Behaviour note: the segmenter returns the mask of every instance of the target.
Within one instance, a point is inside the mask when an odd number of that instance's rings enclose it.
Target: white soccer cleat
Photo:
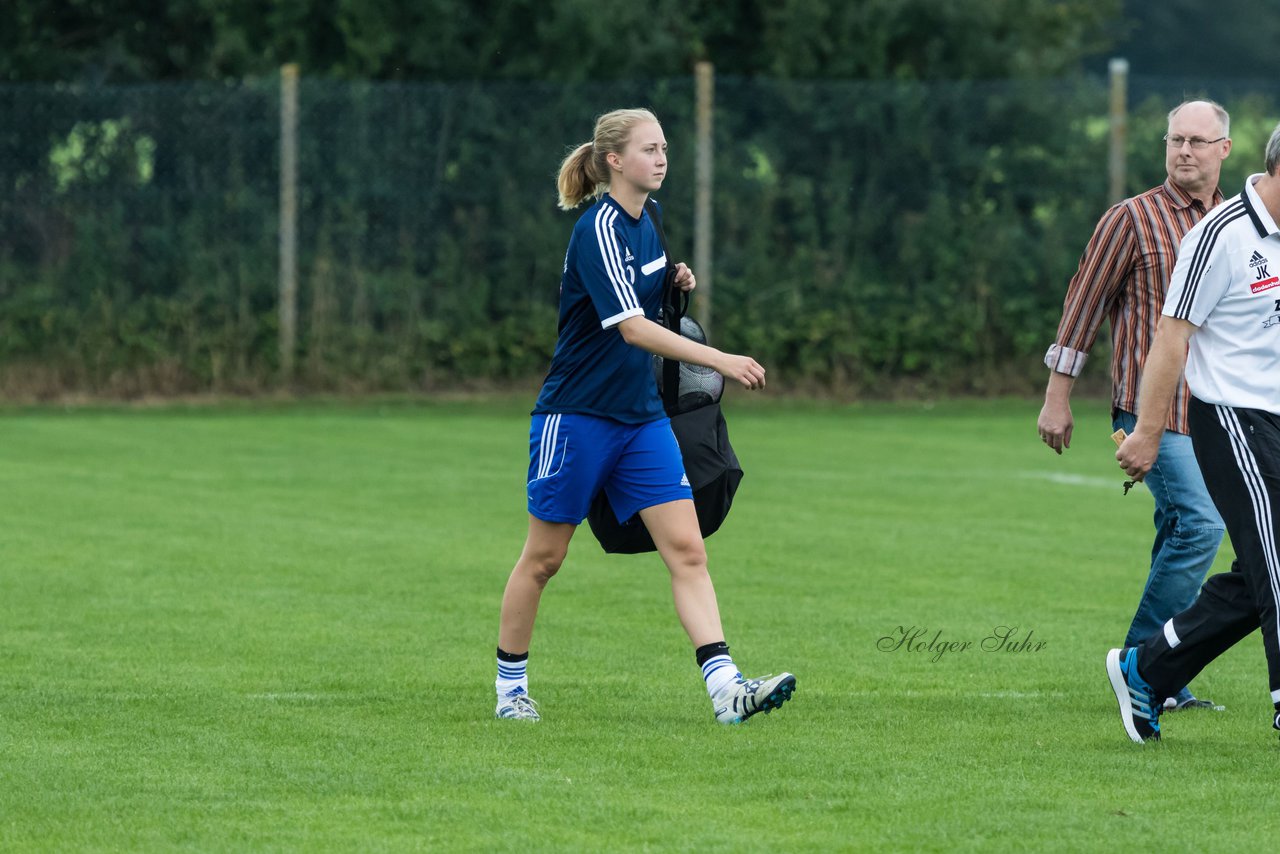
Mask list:
[[[728,724],[740,723],[755,714],[761,712],[767,713],[780,706],[790,698],[795,689],[796,679],[792,674],[785,672],[777,676],[769,676],[749,680],[739,676],[713,699],[716,720],[721,723]]]
[[[502,719],[526,720],[535,722],[540,720],[540,715],[536,708],[537,703],[521,690],[517,689],[518,693],[510,694],[499,698],[495,711],[495,718]]]

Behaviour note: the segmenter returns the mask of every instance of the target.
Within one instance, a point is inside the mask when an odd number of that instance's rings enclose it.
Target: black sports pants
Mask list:
[[[1276,532],[1280,525],[1280,416],[1265,411],[1207,404],[1192,397],[1189,410],[1189,425],[1196,457],[1210,495],[1225,523],[1237,557],[1230,571],[1210,576],[1203,585],[1196,601],[1143,643],[1139,653],[1138,670],[1160,699],[1175,693],[1220,654],[1261,626],[1273,704],[1280,710],[1280,566]]]

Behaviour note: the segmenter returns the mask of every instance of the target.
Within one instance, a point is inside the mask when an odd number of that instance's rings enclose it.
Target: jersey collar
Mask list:
[[[629,222],[634,225],[639,223],[641,219],[634,217],[606,191],[601,197],[602,201],[610,206],[614,209]],[[642,211],[642,219],[644,215]]]
[[[1254,188],[1254,183],[1263,177],[1265,173],[1257,173],[1249,177],[1246,181],[1245,188],[1241,195],[1241,199],[1248,214],[1260,238],[1264,238],[1271,234],[1280,233],[1280,229],[1263,203]]]

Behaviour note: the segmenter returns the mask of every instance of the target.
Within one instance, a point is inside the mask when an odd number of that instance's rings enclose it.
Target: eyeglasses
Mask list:
[[[1192,148],[1196,150],[1202,150],[1211,144],[1226,140],[1225,136],[1210,140],[1197,137],[1185,137],[1178,135],[1172,135],[1166,134],[1163,137],[1168,147],[1174,149],[1180,149],[1184,143],[1189,143]]]

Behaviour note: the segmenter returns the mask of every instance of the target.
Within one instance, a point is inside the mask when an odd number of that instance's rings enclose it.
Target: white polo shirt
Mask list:
[[[1192,395],[1206,403],[1262,410],[1280,414],[1280,230],[1252,185],[1265,175],[1255,173],[1246,182],[1244,192],[1221,203],[1183,237],[1162,314],[1189,321],[1199,328],[1190,339],[1185,378]]]

